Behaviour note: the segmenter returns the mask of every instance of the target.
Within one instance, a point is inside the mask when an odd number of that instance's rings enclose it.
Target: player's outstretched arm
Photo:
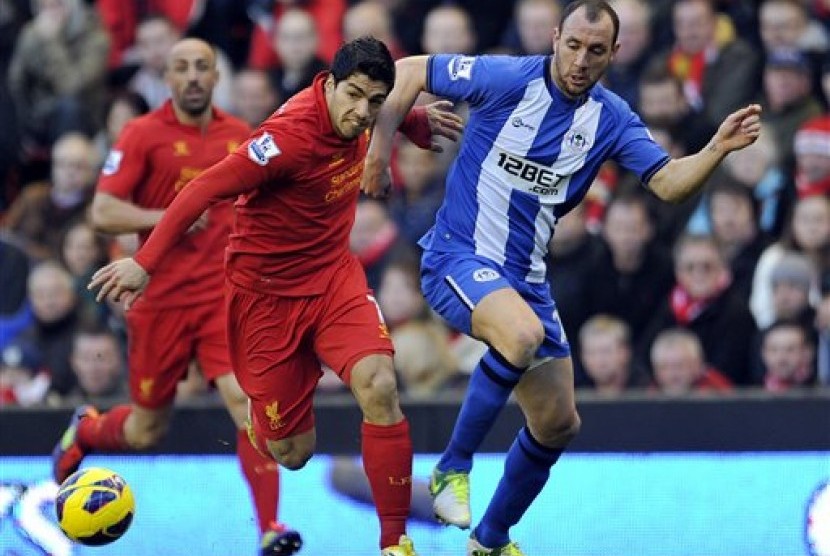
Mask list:
[[[125,309],[129,309],[132,304],[145,288],[149,280],[149,274],[133,258],[124,258],[108,264],[95,272],[88,286],[89,291],[101,287],[95,299],[99,302],[107,298],[115,302],[125,301]]]
[[[758,138],[761,128],[760,119],[761,107],[755,103],[736,111],[726,117],[707,146],[697,153],[678,159],[672,160],[656,173],[649,182],[648,186],[660,199],[671,202],[681,202],[697,193],[724,157],[731,152],[741,149],[753,143]]]
[[[419,93],[425,90],[427,74],[427,56],[413,56],[400,59],[396,63],[396,77],[394,87],[380,110],[373,132],[372,138],[366,159],[361,184],[361,191],[372,196],[382,196],[388,188],[389,175],[387,171],[390,161],[394,135],[404,117],[412,107]]]

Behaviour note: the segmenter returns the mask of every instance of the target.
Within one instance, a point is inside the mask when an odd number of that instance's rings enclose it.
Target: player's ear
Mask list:
[[[324,83],[324,88],[327,92],[331,92],[334,90],[335,86],[334,79],[333,75],[330,72]]]
[[[620,47],[620,43],[618,42],[614,44],[611,50],[611,60],[613,60],[617,53]]]
[[[560,35],[559,28],[555,27],[553,31],[552,40],[552,51],[555,52],[556,48],[556,44],[559,39]]]

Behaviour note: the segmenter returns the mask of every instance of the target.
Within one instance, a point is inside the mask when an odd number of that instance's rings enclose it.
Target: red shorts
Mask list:
[[[393,355],[393,347],[378,307],[367,284],[364,272],[359,262],[353,260],[345,263],[323,295],[304,297],[282,297],[259,293],[227,284],[228,320],[228,338],[231,357],[241,387],[251,400],[253,426],[257,434],[274,441],[311,430],[314,426],[313,395],[322,372],[321,364],[327,365],[348,385],[353,364],[366,356],[373,354]]]
[[[125,314],[128,327],[129,383],[131,399],[140,406],[153,409],[173,404],[176,393],[177,383],[186,377],[190,361],[195,357],[199,363],[204,377],[209,380],[233,372],[226,340],[226,329],[225,304],[219,301],[187,307],[160,310],[140,303]]]

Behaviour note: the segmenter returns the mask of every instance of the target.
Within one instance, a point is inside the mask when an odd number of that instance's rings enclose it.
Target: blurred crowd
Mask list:
[[[638,111],[654,137],[674,157],[703,148],[725,115],[752,101],[763,105],[763,131],[755,145],[729,156],[698,197],[679,205],[663,205],[634,179],[609,162],[582,204],[558,222],[551,244],[549,279],[575,358],[577,385],[611,397],[630,389],[681,396],[698,390],[715,394],[752,386],[776,393],[830,385],[830,0],[611,0],[620,17],[619,50],[603,83]],[[115,304],[99,304],[85,287],[92,273],[105,262],[134,252],[136,238],[101,236],[85,217],[105,155],[126,122],[160,106],[169,96],[163,77],[167,51],[182,36],[198,36],[216,45],[222,77],[213,102],[255,127],[286,99],[312,82],[342,42],[368,33],[385,41],[394,56],[435,53],[548,55],[564,0],[140,0],[0,0],[0,144],[0,405],[103,403],[124,399],[126,379],[123,311]],[[442,154],[422,150],[401,139],[393,163],[393,192],[388,200],[361,199],[350,243],[363,265],[396,345],[395,362],[405,393],[423,398],[461,390],[485,348],[481,343],[451,331],[433,315],[419,291],[417,239],[431,226],[442,199],[445,175],[458,146],[446,143]],[[179,389],[180,399],[215,395],[195,365]],[[330,372],[321,381],[322,392],[337,392],[343,387]]]

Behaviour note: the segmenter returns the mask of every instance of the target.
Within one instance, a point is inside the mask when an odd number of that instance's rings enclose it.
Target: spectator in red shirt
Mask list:
[[[238,429],[237,454],[254,498],[264,554],[269,546],[288,546],[281,554],[292,554],[302,544],[298,534],[275,522],[279,489],[277,466],[251,446],[244,429],[248,400],[235,379],[225,334],[225,316],[223,300],[223,255],[231,228],[232,208],[229,202],[205,210],[154,273],[155,278],[145,295],[126,315],[129,340],[129,391],[132,404],[119,405],[101,415],[90,405],[80,405],[54,454],[54,475],[58,484],[77,469],[87,452],[141,450],[157,445],[169,425],[178,382],[186,376],[190,361],[195,355],[206,378],[214,382]],[[212,94],[218,77],[215,54],[210,45],[198,39],[186,39],[172,46],[164,74],[173,96],[158,109],[132,121],[124,128],[103,167],[91,209],[91,220],[98,230],[109,234],[138,233],[142,243],[176,197],[197,175],[226,156],[245,140],[250,131],[245,123],[212,106]]]
[[[164,265],[182,263],[166,255],[187,238],[186,233],[204,211],[221,200],[236,197],[234,227],[226,257],[227,335],[239,383],[252,400],[249,436],[258,449],[289,469],[302,468],[313,454],[316,441],[312,398],[324,363],[350,386],[364,415],[361,428],[363,461],[380,521],[380,544],[382,556],[414,556],[412,541],[405,534],[411,496],[412,448],[408,423],[399,407],[390,336],[357,257],[349,252],[349,232],[353,222],[371,126],[394,82],[394,63],[386,47],[374,38],[364,38],[346,44],[336,53],[331,72],[319,74],[312,86],[294,96],[266,121],[239,149],[192,181],[174,201],[135,258],[119,260],[98,271],[89,287],[101,287],[98,298],[125,299],[129,305]],[[422,108],[406,123],[411,140],[429,148],[431,129],[457,139],[461,121],[446,111]]]
[[[252,35],[248,63],[253,68],[264,69],[279,63],[278,55],[271,47],[272,37],[278,23],[286,12],[293,9],[301,9],[309,13],[314,20],[320,38],[316,54],[324,61],[328,63],[332,60],[343,39],[341,26],[347,5],[346,0],[279,0],[271,3],[273,9],[270,13],[253,10],[253,17],[256,24]]]
[[[135,0],[94,0],[95,8],[111,40],[111,45],[108,61],[108,67],[112,69],[132,60],[126,59],[131,55],[137,39],[137,30],[142,20],[153,15],[158,15],[169,21],[180,33],[184,33],[193,22],[194,18],[202,11],[196,0],[144,0],[140,2]]]
[[[705,362],[702,345],[694,333],[682,328],[664,330],[656,338],[651,348],[651,361],[656,389],[668,395],[680,396],[696,391],[709,391],[724,392],[732,389],[731,383],[727,377]]]

